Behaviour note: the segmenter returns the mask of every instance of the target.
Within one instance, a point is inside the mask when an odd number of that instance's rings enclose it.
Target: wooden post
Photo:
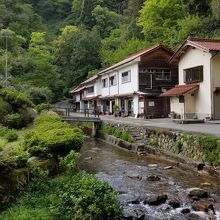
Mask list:
[[[147,107],[148,108],[147,102],[147,98],[145,95],[144,100],[144,117],[147,118],[148,111]]]

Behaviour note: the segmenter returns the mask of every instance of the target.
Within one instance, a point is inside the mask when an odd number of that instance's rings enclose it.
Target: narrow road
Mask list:
[[[100,115],[101,120],[109,122],[113,122],[120,123],[129,124],[135,126],[153,127],[160,128],[164,128],[177,131],[181,131],[193,133],[198,133],[212,135],[217,137],[220,138],[220,121],[213,123],[190,124],[178,124],[174,123],[171,119],[167,118],[163,119],[148,119],[129,117],[115,117],[111,115]],[[79,116],[84,117],[84,114],[78,113],[71,113],[71,116]],[[95,115],[91,115],[92,118]]]

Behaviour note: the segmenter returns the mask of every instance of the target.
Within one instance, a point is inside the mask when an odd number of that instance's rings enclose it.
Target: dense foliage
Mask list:
[[[31,115],[28,110],[30,108],[34,105],[33,104],[27,95],[14,89],[15,88],[6,88],[2,87],[1,89],[0,87],[0,113],[1,117],[0,118],[0,123],[10,128],[15,128],[17,129],[22,128],[28,125],[33,119]]]
[[[49,114],[50,113],[42,113],[35,121],[35,126],[33,130],[26,134],[24,141],[24,146],[32,156],[37,156],[45,158],[52,157],[60,155],[66,155],[72,150],[78,151],[83,143],[83,134],[81,130],[77,128],[73,128],[68,124],[60,121],[59,116],[53,113]]]
[[[89,220],[96,219],[117,219],[121,212],[116,193],[113,190],[106,182],[99,181],[95,176],[86,174],[80,171],[77,166],[77,162],[79,154],[72,151],[65,157],[60,157],[60,166],[65,169],[60,175],[51,179],[47,170],[45,171],[39,168],[36,164],[32,164],[29,175],[31,180],[28,185],[27,189],[23,192],[14,205],[6,211],[0,214],[0,219],[5,220],[14,219],[19,220],[33,219],[37,220],[44,219],[50,220],[55,219],[76,219],[74,220],[81,219]]]
[[[0,19],[0,80],[5,81],[5,60],[6,38],[7,35],[8,53],[8,70],[10,83],[29,95],[35,104],[39,104],[54,101],[66,95],[70,87],[74,86],[93,74],[98,70],[116,62],[130,54],[156,43],[163,43],[175,50],[189,35],[198,37],[219,38],[220,32],[220,28],[219,24],[220,18],[219,8],[220,0],[114,0],[18,0],[10,1],[2,0],[0,3],[0,10],[1,14]]]

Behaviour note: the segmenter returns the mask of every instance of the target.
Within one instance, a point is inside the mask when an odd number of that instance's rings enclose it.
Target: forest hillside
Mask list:
[[[26,93],[34,99],[34,97],[42,97],[35,102],[48,102],[55,101],[68,94],[69,89],[73,87],[98,71],[137,51],[147,47],[156,43],[162,43],[174,50],[190,35],[195,37],[220,38],[220,0],[99,0],[0,0],[0,80],[5,84],[6,54],[7,47],[8,68],[9,80],[10,85]]]

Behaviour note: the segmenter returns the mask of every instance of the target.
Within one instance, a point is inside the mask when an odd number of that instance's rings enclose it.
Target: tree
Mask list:
[[[86,78],[89,71],[100,68],[99,52],[100,42],[100,38],[98,34],[95,30],[91,31],[91,32],[83,28],[78,28],[75,26],[66,26],[62,31],[55,42],[55,46],[56,50],[55,52],[56,60],[56,64],[58,65],[60,73],[62,78],[65,83],[67,90],[71,87],[78,84]]]
[[[27,53],[25,57],[26,62],[26,66],[24,67],[23,71],[20,75],[16,77],[16,81],[19,82],[24,82],[30,86],[49,88],[54,94],[55,98],[58,98],[61,94],[62,96],[62,81],[61,81],[58,73],[54,64],[53,65],[54,59],[54,58],[51,52],[52,48],[47,44],[46,37],[46,33],[44,32],[33,32],[31,36],[31,39],[29,47]]]
[[[202,16],[209,15],[210,13],[210,0],[183,0],[183,2],[187,5],[188,9],[188,12],[191,14],[196,14],[200,16]]]
[[[33,9],[31,4],[25,4],[18,0],[10,1],[5,1],[1,0],[0,3],[0,23],[2,26],[2,28],[9,28],[18,34],[28,39],[31,33],[31,32],[35,30],[35,31],[42,30],[43,28],[41,17],[35,13]]]
[[[94,17],[95,23],[95,27],[99,32],[102,38],[107,37],[113,29],[118,28],[123,21],[122,16],[113,11],[111,11],[107,8],[106,7],[102,7],[99,5],[97,6],[96,6],[92,12],[92,16]]]
[[[212,13],[217,21],[219,21],[220,19],[220,0],[212,0],[211,3]]]
[[[165,33],[169,32],[171,28],[172,29],[175,29],[177,25],[177,20],[182,19],[187,15],[187,11],[185,5],[180,1],[182,0],[149,0],[145,1],[144,6],[140,11],[140,16],[138,20],[138,25],[139,25],[143,28],[142,30],[144,34],[147,39],[148,40],[152,42],[159,42],[163,41],[164,38],[165,40]]]
[[[128,40],[124,42],[124,44],[118,47],[113,47],[110,45],[114,45],[114,41],[110,41],[115,39],[111,38],[108,38],[108,41],[106,38],[102,43],[102,47],[100,52],[100,56],[102,61],[102,65],[106,67],[118,62],[123,59],[132,54],[145,48],[149,46],[147,43],[136,38],[133,38]]]

